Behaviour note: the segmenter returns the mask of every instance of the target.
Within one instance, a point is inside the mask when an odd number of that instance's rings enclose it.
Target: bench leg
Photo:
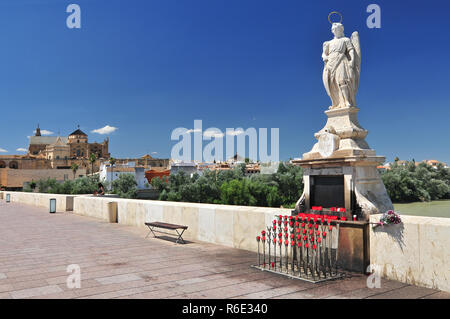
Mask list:
[[[148,236],[151,234],[149,233],[153,233],[153,236],[156,238],[157,237],[155,233],[154,234],[153,230],[151,226],[148,226],[149,230],[149,231],[146,237],[145,238],[145,239],[149,237]]]
[[[178,239],[177,237],[176,243],[180,243],[178,242],[181,241],[181,243],[185,244],[185,242],[182,237],[183,234],[185,230],[184,228],[181,233],[181,235],[178,231],[177,229],[176,231],[178,235]]]

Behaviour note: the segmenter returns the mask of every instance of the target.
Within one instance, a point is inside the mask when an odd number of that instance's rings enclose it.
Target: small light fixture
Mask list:
[[[6,203],[10,203],[10,194],[6,194]]]
[[[56,200],[55,198],[51,198],[50,201],[50,211],[48,212],[52,213],[56,213]]]

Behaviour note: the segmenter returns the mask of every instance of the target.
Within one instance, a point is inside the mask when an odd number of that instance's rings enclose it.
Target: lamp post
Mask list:
[[[50,207],[49,212],[52,213],[56,213],[56,200],[55,198],[51,198],[50,201]]]

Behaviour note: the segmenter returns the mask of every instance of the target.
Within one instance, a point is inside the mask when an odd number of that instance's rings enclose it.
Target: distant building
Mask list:
[[[256,174],[260,174],[261,170],[260,169],[260,165],[258,164],[247,164],[245,168],[245,174],[246,176],[250,176]]]
[[[116,164],[117,165],[122,165],[120,164],[128,165],[133,162],[135,166],[141,166],[146,168],[147,169],[153,168],[155,167],[168,168],[170,164],[168,157],[167,159],[155,158],[147,154],[139,158],[115,158]],[[107,163],[108,161],[109,160],[105,160],[101,162]]]
[[[0,185],[4,188],[8,190],[19,190],[23,189],[24,185],[34,181],[36,182],[40,180],[55,179],[59,182],[63,182],[67,180],[72,180],[76,178],[82,177],[86,175],[86,169],[78,169],[75,173],[70,169],[20,169],[2,168],[0,171]]]
[[[92,143],[88,143],[88,135],[79,129],[79,128],[73,132],[67,137],[61,136],[53,137],[55,136],[42,136],[38,125],[35,135],[30,137],[30,142],[27,154],[34,155],[44,154],[49,158],[55,159],[59,157],[58,159],[79,159],[81,158],[88,159],[91,154],[95,154],[97,158],[109,158],[110,156],[108,149],[109,147],[109,137],[101,143],[96,142]],[[58,153],[52,154],[55,150],[55,145]]]
[[[181,171],[185,172],[187,175],[191,176],[195,173],[198,173],[197,164],[193,162],[172,162],[170,166],[170,174],[176,174]]]
[[[432,166],[434,168],[438,168],[439,164],[441,164],[444,168],[448,168],[447,164],[443,162],[438,161],[433,159],[429,160],[427,160],[421,161],[427,164],[428,165]]]
[[[131,162],[126,164],[122,164],[111,166],[111,164],[102,163],[100,166],[100,170],[99,177],[100,181],[106,182],[110,185],[122,175],[129,174],[133,175],[136,181],[138,189],[148,189],[148,183],[145,174],[145,168],[142,166],[135,166],[135,162]]]
[[[170,175],[170,170],[166,168],[160,168],[156,167],[149,170],[145,171],[145,176],[149,184],[150,184],[153,179],[156,178],[168,178]]]

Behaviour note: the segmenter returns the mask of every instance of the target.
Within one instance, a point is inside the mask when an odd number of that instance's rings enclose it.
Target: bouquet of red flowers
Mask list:
[[[374,228],[380,226],[395,224],[399,224],[402,222],[400,217],[398,213],[394,212],[393,210],[389,210],[382,215],[379,222],[375,224]]]

